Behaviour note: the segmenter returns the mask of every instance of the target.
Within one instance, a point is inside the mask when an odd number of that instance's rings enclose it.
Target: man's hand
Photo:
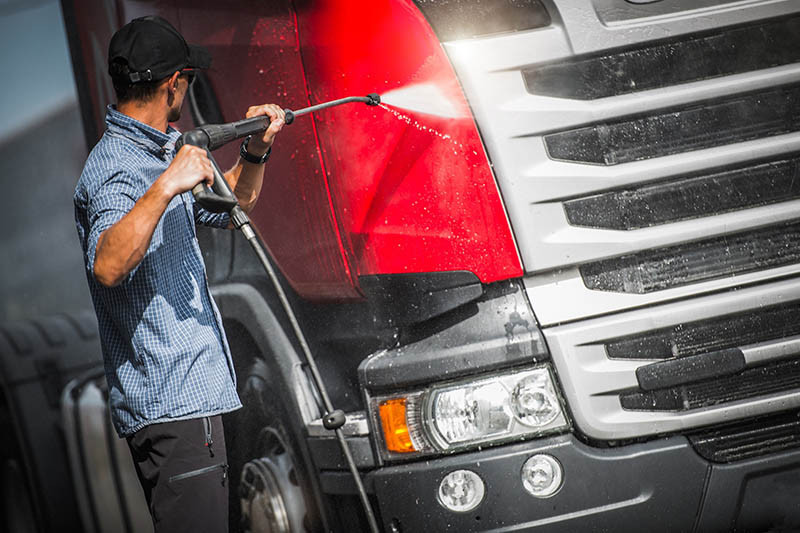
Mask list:
[[[251,106],[246,113],[246,118],[250,118],[263,115],[268,116],[270,120],[270,124],[268,128],[261,137],[252,137],[248,145],[248,152],[255,156],[263,155],[272,146],[275,136],[283,127],[285,120],[285,111],[276,104],[265,104],[257,106]]]
[[[209,186],[213,185],[214,177],[213,167],[204,149],[190,145],[183,145],[169,166],[160,177],[159,181],[170,198],[189,190],[203,181]]]

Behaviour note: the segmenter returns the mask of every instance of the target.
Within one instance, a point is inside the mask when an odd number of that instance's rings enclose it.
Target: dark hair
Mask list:
[[[129,69],[127,64],[122,61],[114,61],[109,67],[109,71],[117,99],[117,103],[124,103],[132,101],[140,101],[144,102],[151,101],[155,96],[161,80],[151,81],[142,81],[135,83],[129,82]]]

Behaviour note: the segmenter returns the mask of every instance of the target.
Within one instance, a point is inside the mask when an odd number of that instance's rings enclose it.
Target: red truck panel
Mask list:
[[[378,0],[365,4],[343,0],[324,2],[218,2],[202,0],[192,2],[123,2],[116,24],[147,14],[158,14],[172,21],[190,42],[206,45],[214,59],[208,75],[219,97],[222,114],[229,121],[243,118],[248,105],[270,102],[294,109],[342,97],[427,84],[442,94],[449,107],[460,111],[456,118],[352,104],[297,118],[295,123],[284,128],[275,145],[259,203],[250,217],[286,277],[301,296],[314,300],[360,299],[357,276],[364,275],[468,270],[487,283],[523,274],[503,206],[472,115],[450,64],[429,24],[412,2],[405,0]],[[93,27],[106,28],[111,20],[95,20],[99,13],[80,10],[76,17],[92,38],[81,37],[84,60],[105,83],[106,47],[112,31],[94,35]],[[239,144],[233,143],[215,153],[223,168],[235,160]],[[186,107],[178,128],[185,131],[193,126]],[[90,91],[95,102],[108,100],[93,84]],[[91,39],[100,43],[102,59],[88,48]]]

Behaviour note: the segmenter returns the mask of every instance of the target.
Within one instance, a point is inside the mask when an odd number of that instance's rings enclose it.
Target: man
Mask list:
[[[168,124],[178,118],[195,69],[209,68],[211,58],[204,48],[188,45],[176,29],[159,16],[133,19],[113,36],[109,48],[109,70],[117,95],[117,106],[108,106],[105,133],[88,158],[74,195],[77,228],[84,253],[87,277],[98,320],[113,423],[118,434],[127,439],[151,513],[156,531],[227,531],[227,464],[221,414],[240,408],[232,360],[218,310],[209,293],[204,266],[195,233],[196,222],[221,228],[229,226],[229,215],[209,213],[196,204],[190,190],[199,182],[213,183],[213,170],[204,150],[186,145],[174,153],[179,133]],[[242,145],[240,159],[225,176],[246,212],[253,208],[261,189],[264,165],[285,115],[276,104],[251,107],[245,116],[267,115],[272,122],[265,134],[248,139]]]

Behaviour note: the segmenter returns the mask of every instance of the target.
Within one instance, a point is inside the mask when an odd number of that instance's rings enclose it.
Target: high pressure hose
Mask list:
[[[333,407],[308,343],[290,303],[264,248],[258,240],[247,215],[240,206],[212,155],[211,151],[231,141],[265,131],[271,123],[267,117],[261,116],[225,124],[205,125],[184,133],[175,145],[178,150],[185,143],[206,149],[214,171],[214,182],[211,188],[202,183],[197,185],[192,191],[201,207],[213,212],[229,212],[235,229],[240,230],[252,247],[273,285],[300,344],[314,382],[320,394],[325,412],[322,419],[323,425],[326,429],[334,431],[356,486],[371,532],[378,533],[379,528],[355,461],[341,429],[346,421],[345,412]],[[373,93],[363,97],[348,97],[323,103],[294,111],[285,108],[285,123],[290,124],[299,116],[323,109],[351,102],[362,102],[375,107],[380,103],[380,95]]]

